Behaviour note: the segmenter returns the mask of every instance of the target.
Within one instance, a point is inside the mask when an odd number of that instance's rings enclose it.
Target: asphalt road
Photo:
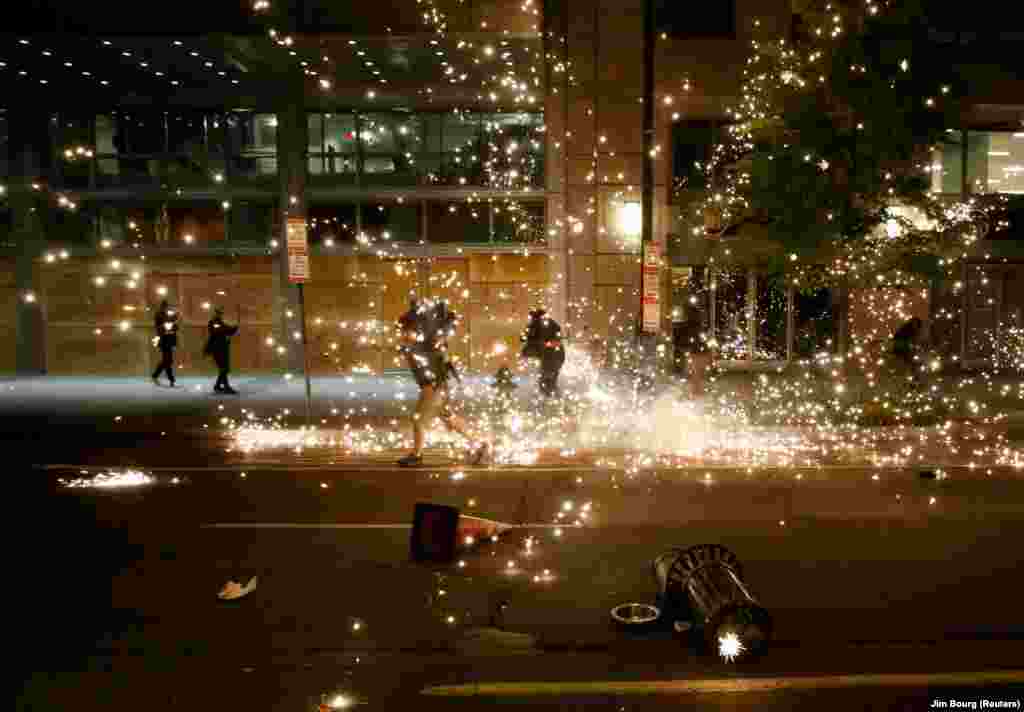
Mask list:
[[[773,677],[815,674],[970,672],[1019,665],[1024,615],[1018,603],[1024,568],[1018,543],[1024,535],[1024,484],[1011,472],[961,472],[941,481],[921,479],[916,471],[814,470],[796,479],[794,471],[646,471],[635,475],[582,468],[466,469],[438,466],[416,471],[376,468],[246,468],[154,470],[154,485],[97,491],[60,485],[78,471],[45,470],[11,473],[8,504],[21,515],[14,530],[17,664],[28,680],[18,706],[24,709],[218,708],[309,709],[324,695],[343,691],[372,708],[412,703],[428,709],[479,708],[483,700],[421,697],[424,687],[480,681],[539,680],[561,681],[699,679],[733,676]],[[777,640],[765,658],[732,667],[665,632],[629,634],[610,626],[608,610],[618,602],[654,600],[650,560],[667,547],[723,543],[741,558],[746,580],[774,618]],[[652,697],[598,693],[518,700],[532,707],[690,707],[860,709],[923,709],[931,693],[960,694],[947,684],[864,685],[845,690],[683,691]],[[444,503],[507,522],[566,526],[527,527],[463,554],[464,567],[424,568],[408,562],[409,522],[417,501]],[[221,603],[214,595],[228,578],[260,576],[257,591],[236,603]],[[494,603],[508,600],[503,633],[486,630]],[[345,527],[358,524],[399,525],[381,528]]]

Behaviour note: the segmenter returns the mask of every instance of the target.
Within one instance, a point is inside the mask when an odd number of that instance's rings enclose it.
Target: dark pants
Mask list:
[[[228,375],[230,371],[230,361],[228,352],[222,353],[214,353],[213,357],[219,372],[214,388],[215,391],[229,389],[230,385],[228,381]]]
[[[154,372],[152,376],[153,379],[158,379],[162,373],[166,372],[168,378],[171,384],[175,383],[175,378],[173,368],[173,360],[174,348],[161,348],[161,361],[158,367]]]
[[[549,397],[555,397],[559,395],[558,380],[561,369],[565,361],[565,353],[563,348],[551,349],[546,348],[542,353],[540,368],[539,388],[543,395]]]

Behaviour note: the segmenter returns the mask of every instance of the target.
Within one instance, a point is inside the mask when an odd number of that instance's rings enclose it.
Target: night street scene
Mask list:
[[[972,710],[1024,708],[1024,35],[1011,3],[958,4],[924,0],[448,0],[258,0],[148,4],[38,0],[10,6],[0,37],[0,434],[6,462],[11,637],[17,710],[487,710]]]

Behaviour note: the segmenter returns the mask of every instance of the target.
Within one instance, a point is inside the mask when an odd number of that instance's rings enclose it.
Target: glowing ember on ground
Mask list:
[[[110,471],[98,474],[93,477],[85,477],[69,480],[60,480],[63,486],[71,488],[110,488],[133,487],[155,484],[156,479],[140,471],[132,470]]]

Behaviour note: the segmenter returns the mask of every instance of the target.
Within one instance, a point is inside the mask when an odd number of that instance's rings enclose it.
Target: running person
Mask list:
[[[557,322],[549,317],[543,308],[529,312],[529,320],[526,328],[521,336],[522,347],[521,358],[528,360],[537,360],[540,366],[539,389],[544,397],[555,397],[559,396],[558,378],[566,359],[564,347],[562,343],[561,328]]]
[[[401,332],[401,350],[420,390],[420,394],[413,417],[414,451],[397,462],[402,467],[422,466],[425,431],[434,416],[439,415],[449,431],[460,433],[469,443],[474,443],[463,420],[451,410],[449,377],[456,374],[447,351],[447,337],[453,334],[457,316],[448,310],[445,301],[413,303],[409,311],[398,321]],[[480,464],[487,454],[488,446],[484,442],[473,451],[470,462],[474,465]]]

